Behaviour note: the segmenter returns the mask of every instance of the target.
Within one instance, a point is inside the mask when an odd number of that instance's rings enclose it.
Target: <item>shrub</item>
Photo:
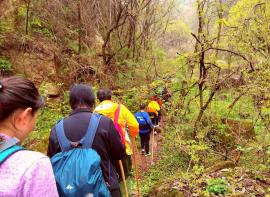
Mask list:
[[[220,178],[217,178],[213,179],[209,179],[207,182],[207,190],[209,193],[213,193],[217,195],[218,194],[223,194],[227,192],[228,190],[228,184],[226,180]]]
[[[0,56],[0,70],[6,72],[7,71],[11,71],[12,69],[12,65],[10,61],[6,58],[4,56]]]

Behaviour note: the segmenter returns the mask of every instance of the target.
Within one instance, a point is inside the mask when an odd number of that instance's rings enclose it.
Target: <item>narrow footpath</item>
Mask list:
[[[150,156],[146,156],[143,154],[141,154],[140,146],[138,143],[137,148],[138,146],[136,154],[137,166],[138,170],[139,180],[143,179],[143,174],[148,171],[150,167],[156,163],[160,158],[161,145],[162,133],[158,133],[155,135],[154,136],[152,132],[151,134],[150,143],[150,150],[151,154]],[[135,191],[132,191],[131,196],[134,197],[138,197],[136,189]],[[163,125],[164,125],[162,121],[161,127],[162,129],[164,128]],[[134,179],[135,181],[135,176]]]
[[[142,155],[140,150],[139,148],[136,155],[138,168],[139,174],[140,175],[144,173],[149,169],[151,165],[153,165],[158,161],[160,154],[159,154],[161,146],[160,148],[159,144],[159,140],[161,136],[160,135],[162,134],[152,135],[151,133],[150,146],[150,151],[152,155],[148,156]],[[153,142],[153,138],[154,136],[154,140]]]

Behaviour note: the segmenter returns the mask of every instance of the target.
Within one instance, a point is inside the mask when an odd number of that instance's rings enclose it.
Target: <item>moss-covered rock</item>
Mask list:
[[[215,164],[207,169],[206,168],[206,172],[210,173],[213,172],[219,171],[219,170],[227,168],[231,168],[235,167],[235,163],[231,161],[222,161],[220,162],[219,162]]]
[[[60,96],[61,92],[61,91],[59,87],[60,86],[54,85],[52,84],[48,89],[48,97],[56,97]]]

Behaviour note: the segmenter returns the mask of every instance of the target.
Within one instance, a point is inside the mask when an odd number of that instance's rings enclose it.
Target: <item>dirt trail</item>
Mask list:
[[[150,151],[152,155],[148,156],[146,156],[143,154],[141,154],[140,144],[137,144],[136,157],[137,166],[139,179],[143,179],[143,174],[148,171],[150,167],[156,163],[160,158],[161,145],[161,141],[164,137],[162,136],[164,132],[164,125],[166,124],[166,120],[165,117],[163,117],[159,125],[160,125],[160,129],[158,129],[162,132],[155,135],[154,136],[152,132],[150,138],[150,144],[149,151]],[[137,197],[137,190],[133,190],[130,196],[135,197]],[[136,181],[135,178],[134,176],[134,181]],[[153,139],[154,137],[154,141]],[[153,153],[154,151],[154,155]]]
[[[142,175],[146,172],[148,171],[151,166],[151,165],[155,165],[155,164],[160,158],[160,154],[161,146],[160,142],[163,134],[159,133],[155,135],[154,136],[152,132],[151,134],[150,143],[150,151],[152,155],[148,156],[146,156],[143,154],[141,154],[141,152],[140,148],[137,149],[136,156],[137,164],[139,179],[143,179]],[[132,191],[131,196],[134,197],[138,197],[136,189],[135,191]],[[154,137],[154,141],[153,139]],[[139,145],[138,147],[140,147]],[[153,153],[154,151],[154,155]]]
[[[161,119],[160,126],[162,133],[158,133],[155,135],[154,136],[152,132],[151,134],[150,143],[150,151],[152,155],[150,156],[146,156],[142,154],[140,149],[137,150],[137,154],[136,155],[138,168],[139,174],[140,179],[141,177],[141,175],[149,170],[152,164],[153,165],[159,160],[160,156],[161,144],[160,144],[162,137],[163,139],[162,134],[164,131],[164,126],[166,123],[166,118],[164,117]],[[154,137],[154,142],[153,140]]]
[[[153,140],[153,136],[151,133],[150,146],[150,153],[154,155],[149,156],[142,155],[140,150],[139,148],[136,155],[138,168],[139,174],[140,175],[145,172],[149,169],[151,165],[153,165],[158,161],[160,154],[159,155],[160,149],[159,143],[160,135],[162,134],[158,134],[154,136],[154,143]],[[152,149],[154,152],[154,154],[153,154]],[[153,149],[152,148],[152,146],[154,146]],[[152,160],[153,157],[153,162]]]

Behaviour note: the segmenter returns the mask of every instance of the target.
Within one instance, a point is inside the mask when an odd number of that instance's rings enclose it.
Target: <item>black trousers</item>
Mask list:
[[[125,174],[126,177],[130,176],[130,175],[132,168],[132,162],[131,155],[125,155],[123,159],[121,160],[122,162]]]
[[[131,155],[125,155],[121,161],[122,161],[122,163],[126,179],[129,175],[130,176],[132,168],[132,162]],[[119,180],[122,181],[121,171],[120,168],[119,163],[118,161],[114,163],[115,168],[119,176]]]
[[[149,152],[149,146],[150,136],[150,132],[146,134],[140,134],[141,146],[142,149],[145,149],[146,154],[150,153]]]
[[[153,124],[153,125],[157,125],[158,123],[158,115],[157,117],[156,113],[152,112],[148,112],[149,115]]]

